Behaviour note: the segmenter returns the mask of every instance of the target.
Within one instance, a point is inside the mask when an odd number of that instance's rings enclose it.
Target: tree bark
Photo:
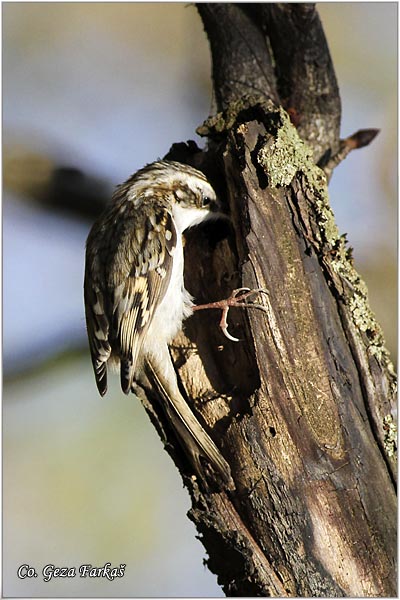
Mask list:
[[[190,467],[149,388],[143,400],[184,478],[192,498],[191,516],[209,555],[207,563],[228,596],[396,596],[395,555],[396,551],[395,432],[392,414],[395,390],[395,377],[382,333],[368,305],[366,286],[355,270],[345,237],[339,234],[328,199],[327,175],[344,146],[339,138],[340,100],[334,71],[318,14],[312,4],[218,4],[198,4],[212,52],[215,95],[219,112],[198,130],[208,137],[208,152],[201,152],[193,145],[176,145],[168,156],[204,169],[225,203],[232,222],[190,231],[186,245],[187,287],[199,303],[226,298],[235,287],[267,288],[259,300],[264,310],[230,309],[230,331],[242,340],[236,344],[223,337],[217,326],[219,316],[210,310],[194,314],[171,348],[180,382],[191,406],[229,462],[236,491],[207,493],[201,481],[191,477]]]

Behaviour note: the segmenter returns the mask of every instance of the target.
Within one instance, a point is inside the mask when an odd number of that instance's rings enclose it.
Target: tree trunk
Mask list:
[[[229,462],[236,491],[207,493],[200,481],[187,476],[192,471],[157,404],[143,399],[183,476],[193,501],[190,513],[209,555],[208,564],[228,596],[396,596],[395,556],[396,550],[395,437],[392,413],[396,380],[381,331],[368,305],[366,286],[353,267],[350,248],[339,234],[328,202],[327,179],[335,165],[353,148],[369,142],[371,135],[359,135],[340,141],[340,97],[320,20],[313,4],[198,4],[211,47],[215,95],[219,112],[198,130],[209,138],[208,152],[201,152],[193,145],[176,145],[168,156],[204,169],[230,212],[232,227],[224,222],[190,232],[186,246],[187,286],[199,303],[228,297],[232,289],[243,286],[269,290],[258,299],[264,310],[231,308],[229,315],[230,331],[242,340],[236,344],[223,337],[217,325],[219,317],[214,311],[200,311],[191,318],[171,349],[180,381],[191,406]]]

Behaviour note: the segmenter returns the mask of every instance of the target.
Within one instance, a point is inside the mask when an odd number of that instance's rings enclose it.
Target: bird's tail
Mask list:
[[[166,362],[164,360],[162,372],[150,358],[147,362],[147,372],[152,384],[163,398],[165,402],[165,409],[178,436],[189,456],[194,467],[201,478],[207,482],[200,458],[206,459],[222,480],[226,488],[231,490],[235,489],[229,465],[213,441],[200,424],[192,412],[179,390],[173,365],[167,348],[168,356],[168,372],[165,373]]]

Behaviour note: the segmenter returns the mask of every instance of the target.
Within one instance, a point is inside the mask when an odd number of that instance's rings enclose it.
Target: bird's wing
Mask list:
[[[89,236],[87,246],[84,291],[87,329],[92,360],[97,386],[101,395],[105,395],[107,388],[107,361],[114,352],[119,356],[121,363],[121,387],[126,394],[130,391],[136,363],[145,334],[151,322],[155,310],[165,295],[172,271],[172,256],[178,238],[171,215],[164,207],[152,208],[152,212],[143,210],[139,212],[132,204],[124,205],[123,214],[118,214],[121,210],[111,212],[108,219],[98,226],[94,226]],[[93,245],[95,237],[100,241]]]
[[[85,312],[88,337],[92,361],[96,382],[99,392],[103,396],[107,390],[107,371],[106,364],[111,354],[111,346],[109,340],[109,333],[110,325],[107,317],[105,292],[102,280],[102,275],[104,271],[101,261],[101,256],[92,252],[88,242],[86,253],[86,258],[84,288]]]
[[[126,394],[130,391],[137,359],[147,330],[152,320],[155,311],[165,295],[170,280],[172,269],[172,256],[177,240],[176,230],[170,213],[164,208],[160,208],[150,214],[142,214],[140,227],[137,222],[134,234],[130,232],[115,254],[116,267],[113,272],[120,271],[119,280],[112,282],[113,289],[112,308],[112,323],[113,335],[116,339],[121,362],[121,387]]]

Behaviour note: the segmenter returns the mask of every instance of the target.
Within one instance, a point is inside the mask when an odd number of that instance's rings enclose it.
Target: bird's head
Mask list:
[[[213,188],[202,172],[188,165],[173,161],[158,161],[148,165],[136,173],[133,181],[137,196],[140,188],[140,195],[148,196],[149,200],[156,195],[167,203],[171,210],[177,229],[182,233],[185,229],[198,224],[206,219],[220,216],[220,204]]]

